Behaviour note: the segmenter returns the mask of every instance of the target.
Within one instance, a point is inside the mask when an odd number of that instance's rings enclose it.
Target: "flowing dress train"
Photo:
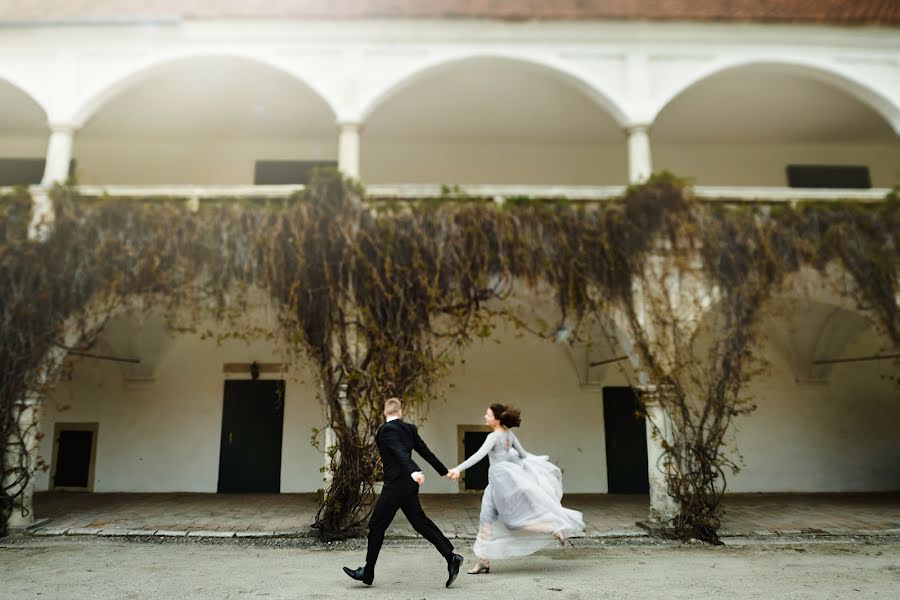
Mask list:
[[[567,537],[584,534],[584,520],[580,512],[564,508],[561,504],[563,492],[561,472],[547,457],[529,454],[510,430],[492,432],[478,451],[456,468],[463,472],[487,456],[489,457],[488,483],[482,499],[479,530],[474,547],[475,555],[483,559],[500,559],[531,554],[554,542],[553,534],[560,533]]]

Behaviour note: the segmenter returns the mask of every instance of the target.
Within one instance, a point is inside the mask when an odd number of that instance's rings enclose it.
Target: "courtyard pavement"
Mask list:
[[[136,535],[229,537],[308,536],[317,508],[314,498],[310,494],[234,495],[172,493],[167,494],[73,493],[36,493],[35,508],[37,523],[28,532],[36,536],[77,535]],[[724,536],[815,534],[848,535],[900,535],[900,493],[876,494],[728,494],[724,501],[725,515],[720,533]],[[584,512],[588,537],[605,538],[645,536],[635,522],[646,519],[648,502],[647,496],[607,495],[568,495],[564,500],[565,506]],[[472,539],[477,531],[480,495],[422,495],[422,505],[437,525],[451,538]],[[399,512],[387,535],[397,538],[416,536],[403,514]]]
[[[186,538],[20,537],[0,539],[0,598],[14,600],[111,600],[134,599],[197,600],[250,599],[421,600],[443,598],[506,600],[687,599],[707,598],[748,599],[894,599],[900,596],[900,538],[867,537],[864,541],[807,538],[801,542],[772,538],[729,538],[724,546],[686,545],[642,539],[596,541],[607,545],[547,549],[531,556],[495,562],[489,575],[472,576],[463,573],[450,589],[445,589],[446,568],[442,559],[428,544],[418,540],[391,540],[382,552],[372,588],[351,580],[343,574],[340,567],[361,565],[365,552],[361,540],[332,545],[304,544],[304,539],[238,539],[218,540]],[[474,562],[470,545],[460,547],[469,568]]]

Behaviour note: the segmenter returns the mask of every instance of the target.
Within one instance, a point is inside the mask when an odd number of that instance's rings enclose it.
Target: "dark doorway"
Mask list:
[[[226,380],[225,384],[218,489],[219,493],[239,493],[246,492],[279,493],[283,431],[284,397],[285,384],[283,380]]]
[[[57,433],[56,461],[53,479],[53,489],[61,488],[86,489],[90,488],[90,471],[93,449],[95,431],[89,430],[62,430]]]
[[[649,494],[646,427],[644,414],[635,390],[629,387],[603,387],[603,398],[608,480],[608,489],[610,494]]]
[[[462,475],[462,489],[465,491],[478,491],[483,490],[487,487],[488,481],[489,458],[485,457],[475,465],[465,471]],[[474,454],[480,449],[491,430],[486,427],[473,427],[462,431],[462,460],[467,459]]]

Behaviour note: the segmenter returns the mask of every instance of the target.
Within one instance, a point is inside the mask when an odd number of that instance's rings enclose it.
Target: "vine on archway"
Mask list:
[[[640,374],[661,391],[660,399],[675,425],[675,435],[665,440],[667,480],[681,509],[672,524],[679,536],[715,540],[726,473],[734,465],[722,447],[732,418],[753,408],[743,385],[754,374],[761,308],[789,275],[808,265],[821,271],[838,264],[855,284],[840,291],[851,295],[878,320],[892,344],[898,344],[897,275],[898,224],[896,199],[872,207],[845,202],[777,207],[764,204],[700,203],[678,179],[662,175],[612,201],[574,204],[561,200],[510,200],[501,206],[483,199],[454,195],[436,200],[386,202],[366,199],[362,189],[326,172],[304,192],[281,200],[225,198],[201,202],[197,211],[182,199],[85,198],[69,187],[54,190],[55,224],[46,242],[27,239],[30,199],[23,192],[0,201],[0,278],[9,285],[0,299],[0,435],[8,442],[1,500],[5,518],[30,474],[28,443],[17,412],[23,398],[43,396],[52,384],[60,348],[89,344],[110,314],[140,297],[143,306],[202,319],[212,313],[228,336],[250,335],[242,318],[251,289],[267,291],[278,307],[282,345],[292,361],[311,360],[316,368],[335,445],[329,452],[333,477],[316,521],[323,539],[345,535],[364,522],[379,469],[373,441],[385,397],[400,395],[414,411],[440,397],[440,382],[458,350],[475,337],[489,335],[495,316],[513,317],[502,302],[514,285],[552,290],[562,319],[546,333],[563,328],[581,336],[579,324],[589,317],[614,317],[628,332]],[[701,319],[711,309],[715,319]]]

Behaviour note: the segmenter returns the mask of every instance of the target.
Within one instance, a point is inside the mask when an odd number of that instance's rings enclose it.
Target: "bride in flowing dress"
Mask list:
[[[486,410],[485,423],[493,429],[480,449],[464,462],[449,471],[448,476],[456,481],[462,472],[473,466],[485,457],[489,456],[488,484],[483,493],[480,517],[480,525],[474,548],[478,563],[469,574],[489,573],[491,560],[531,554],[556,540],[562,545],[566,538],[584,532],[584,521],[580,512],[564,508],[560,503],[563,493],[560,469],[548,461],[548,456],[538,456],[528,453],[510,429],[521,424],[521,415],[518,409],[500,404],[493,404]]]

